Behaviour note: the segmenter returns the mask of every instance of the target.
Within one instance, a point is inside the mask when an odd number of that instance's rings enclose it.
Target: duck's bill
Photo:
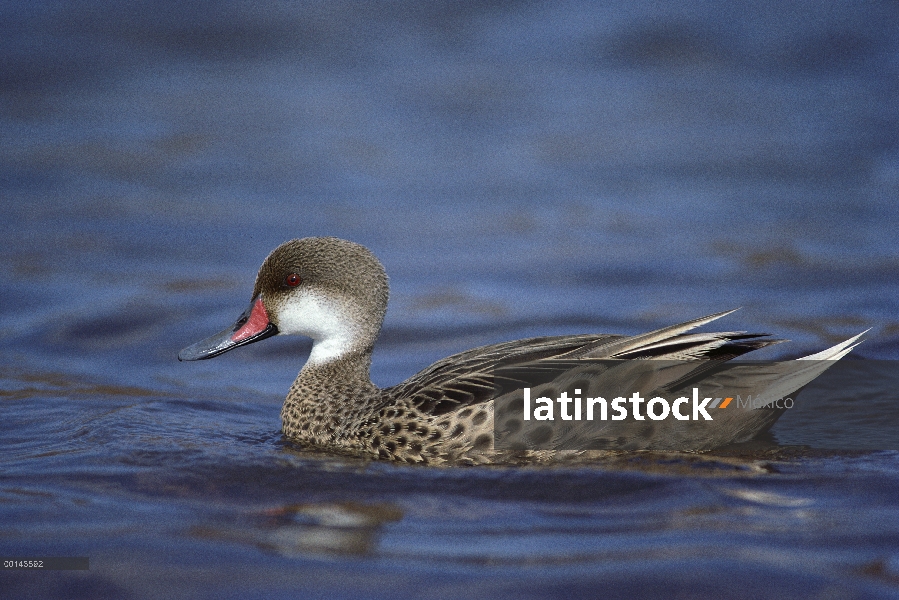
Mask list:
[[[207,359],[220,355],[234,348],[261,340],[277,334],[278,330],[276,326],[270,322],[267,312],[261,298],[256,298],[251,305],[241,316],[233,326],[219,333],[184,348],[178,355],[180,361],[189,361]]]

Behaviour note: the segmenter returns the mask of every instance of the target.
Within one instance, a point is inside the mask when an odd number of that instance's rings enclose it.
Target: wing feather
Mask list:
[[[768,334],[751,334],[743,332],[729,332],[698,334],[685,334],[689,330],[734,312],[730,310],[632,337],[604,334],[589,334],[530,338],[479,347],[442,359],[400,384],[384,390],[385,397],[413,406],[423,414],[436,416],[491,400],[495,390],[494,372],[499,365],[508,366],[546,359],[600,358],[685,360],[704,359],[726,360],[783,340],[763,339]]]

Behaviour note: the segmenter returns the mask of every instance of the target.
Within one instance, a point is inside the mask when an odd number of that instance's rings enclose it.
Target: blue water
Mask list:
[[[310,348],[307,340],[275,338],[202,363],[177,363],[177,350],[228,325],[246,308],[256,270],[271,248],[288,239],[312,235],[340,236],[370,246],[391,275],[391,305],[374,357],[373,380],[381,386],[399,382],[439,358],[473,346],[534,335],[594,332],[633,334],[741,305],[721,328],[769,332],[793,341],[754,353],[759,358],[801,356],[873,327],[855,357],[899,359],[899,7],[889,2],[620,2],[302,2],[84,2],[0,3],[0,411],[0,555],[89,556],[91,569],[83,572],[0,572],[4,597],[138,598],[359,597],[897,597],[899,587],[899,453],[850,451],[852,435],[809,427],[788,412],[765,439],[749,447],[711,455],[646,455],[550,468],[414,468],[322,455],[293,447],[279,435],[279,405]]]

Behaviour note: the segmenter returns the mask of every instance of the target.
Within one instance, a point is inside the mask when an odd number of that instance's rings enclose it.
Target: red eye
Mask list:
[[[298,286],[302,282],[302,278],[296,273],[290,273],[285,279],[285,285],[292,287]]]

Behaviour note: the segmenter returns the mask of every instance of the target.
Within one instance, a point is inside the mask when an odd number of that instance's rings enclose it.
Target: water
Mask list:
[[[202,363],[178,364],[177,350],[231,323],[246,307],[257,266],[278,242],[308,235],[336,235],[368,245],[391,275],[392,302],[374,358],[373,380],[388,386],[456,350],[525,336],[602,331],[630,334],[742,305],[721,327],[770,332],[793,341],[755,353],[760,358],[799,356],[874,327],[855,355],[870,359],[899,359],[897,228],[899,224],[899,42],[893,3],[686,2],[663,8],[651,3],[278,3],[84,2],[0,4],[0,234],[0,392],[4,421],[0,434],[0,554],[90,557],[90,572],[0,573],[5,597],[539,597],[558,596],[896,597],[899,584],[899,454],[850,450],[853,434],[808,427],[788,412],[762,443],[709,456],[643,455],[549,468],[412,468],[323,455],[292,447],[278,434],[280,404],[310,345],[302,340],[272,339]]]

